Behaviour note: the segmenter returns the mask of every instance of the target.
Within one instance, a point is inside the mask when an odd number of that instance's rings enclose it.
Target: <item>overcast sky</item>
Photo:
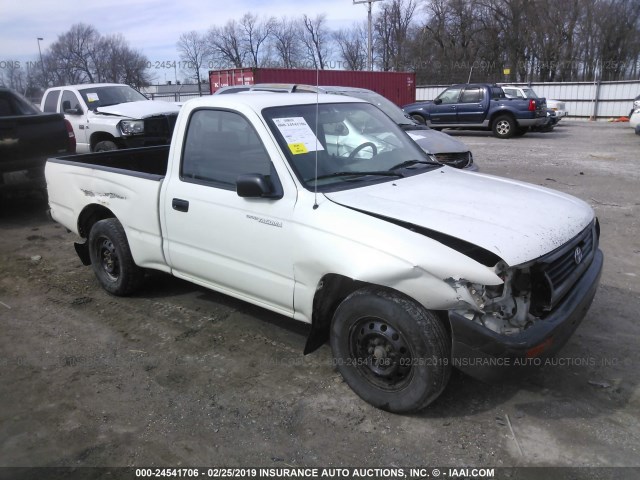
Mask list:
[[[52,0],[0,0],[0,63],[13,60],[26,61],[38,61],[38,36],[44,39],[40,43],[44,53],[50,44],[75,23],[91,24],[102,34],[122,33],[131,46],[140,49],[151,62],[179,60],[175,45],[180,34],[192,30],[204,32],[212,25],[222,25],[230,19],[239,19],[245,12],[252,12],[261,16],[299,16],[305,13],[311,16],[325,12],[330,28],[348,27],[355,21],[366,20],[366,5],[353,5],[352,0],[320,0],[316,1],[292,0],[233,0],[227,1],[195,0],[90,0],[86,1]]]

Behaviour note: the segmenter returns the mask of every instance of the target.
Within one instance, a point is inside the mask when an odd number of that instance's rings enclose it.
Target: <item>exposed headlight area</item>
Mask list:
[[[472,299],[473,303],[470,309],[464,310],[457,309],[456,312],[468,319],[500,334],[511,335],[516,334],[534,323],[537,318],[530,314],[531,294],[531,276],[529,268],[509,268],[501,261],[495,268],[496,274],[503,280],[503,284],[487,286],[468,282],[461,284],[468,294],[467,298]]]
[[[138,135],[144,134],[144,120],[123,120],[117,124],[123,136],[127,136]]]
[[[444,153],[433,154],[432,156],[439,162],[448,165],[452,167],[461,169],[464,168],[470,168],[473,164],[473,158],[472,154],[469,150],[468,152]]]

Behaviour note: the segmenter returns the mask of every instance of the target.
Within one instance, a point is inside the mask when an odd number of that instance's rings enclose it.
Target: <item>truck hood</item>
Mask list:
[[[380,184],[338,192],[325,193],[326,197],[340,205],[376,215],[405,222],[455,237],[490,251],[512,266],[528,262],[544,255],[564,244],[583,230],[594,219],[594,212],[588,204],[572,196],[538,186],[478,173],[468,173],[447,166],[425,173]]]
[[[97,107],[96,112],[136,119],[141,119],[157,115],[178,113],[181,108],[177,105],[169,102],[147,100],[131,102],[101,107]]]
[[[407,130],[406,133],[424,150],[429,153],[435,154],[446,153],[457,153],[468,152],[469,148],[462,142],[444,133],[429,129],[430,130]]]

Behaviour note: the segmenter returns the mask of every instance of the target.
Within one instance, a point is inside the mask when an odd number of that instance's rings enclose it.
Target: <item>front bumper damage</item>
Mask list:
[[[488,382],[519,377],[545,364],[545,360],[557,353],[568,340],[581,322],[590,306],[595,295],[600,280],[603,264],[603,253],[597,249],[591,264],[566,295],[544,319],[515,335],[502,335],[471,321],[455,311],[449,313],[452,336],[452,365],[473,377]]]

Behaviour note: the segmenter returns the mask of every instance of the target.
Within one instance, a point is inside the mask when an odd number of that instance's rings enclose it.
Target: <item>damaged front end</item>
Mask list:
[[[470,308],[453,310],[458,314],[501,335],[513,335],[525,330],[545,318],[564,297],[590,265],[597,249],[599,232],[597,220],[566,244],[544,256],[526,264],[511,268],[502,260],[494,266],[494,273],[504,281],[499,285],[480,285],[461,280],[456,287],[466,290],[465,300]]]
[[[603,263],[603,254],[598,248],[599,224],[595,221],[564,245],[540,258],[519,266],[510,267],[501,261],[495,265],[494,271],[504,282],[499,285],[481,285],[460,279],[453,286],[457,291],[461,302],[449,312],[452,335],[452,352],[454,364],[470,375],[485,380],[504,378],[507,371],[503,367],[510,364],[529,366],[540,366],[540,357],[549,357],[561,348],[575,330],[587,312],[598,286]],[[511,373],[521,374],[521,369],[512,369]]]
[[[495,272],[504,282],[499,285],[479,285],[462,280],[458,282],[458,292],[464,288],[464,298],[469,308],[452,310],[472,322],[487,328],[499,334],[508,335],[516,334],[532,325],[540,319],[531,314],[530,309],[532,294],[531,267],[517,268],[510,268],[503,262],[499,262],[495,268]]]

